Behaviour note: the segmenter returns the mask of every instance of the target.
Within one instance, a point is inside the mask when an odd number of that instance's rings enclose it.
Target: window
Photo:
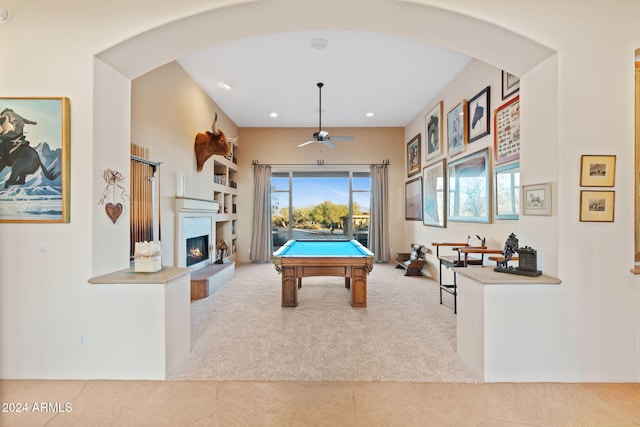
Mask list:
[[[489,159],[488,148],[451,162],[448,167],[448,220],[454,221],[477,222],[489,223],[490,219],[490,192]]]
[[[520,191],[520,182],[519,163],[516,162],[496,168],[495,179],[495,197],[496,201],[495,210],[496,219],[519,219]]]
[[[291,172],[273,172],[271,181],[272,197],[272,234],[274,251],[290,239],[356,239],[366,246],[368,242],[370,196],[370,172],[343,171],[339,172]]]

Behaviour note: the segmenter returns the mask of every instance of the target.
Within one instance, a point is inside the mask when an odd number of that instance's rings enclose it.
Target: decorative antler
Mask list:
[[[216,127],[218,117],[216,111],[214,118],[214,120],[212,124],[212,131],[213,135],[219,135],[219,131]]]

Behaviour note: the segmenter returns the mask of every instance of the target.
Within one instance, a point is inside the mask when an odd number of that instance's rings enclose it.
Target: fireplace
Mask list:
[[[187,267],[188,267],[201,262],[209,259],[209,235],[203,235],[195,237],[186,238],[186,263]]]
[[[216,218],[220,207],[217,202],[186,198],[176,198],[176,231],[174,248],[175,266],[198,269],[213,263],[215,252],[212,247],[216,241]]]

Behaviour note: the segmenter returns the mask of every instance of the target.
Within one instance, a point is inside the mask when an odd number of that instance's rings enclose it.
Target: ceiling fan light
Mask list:
[[[322,118],[321,120],[322,113],[321,90],[325,83],[320,82],[316,85],[319,89],[319,109],[318,107],[319,120],[318,131],[313,133],[313,139],[305,142],[298,145],[298,147],[302,147],[311,143],[315,142],[324,143],[327,147],[332,148],[337,146],[331,141],[331,137],[329,136],[329,132],[322,130]],[[353,137],[345,137],[339,136],[334,139],[353,140]]]

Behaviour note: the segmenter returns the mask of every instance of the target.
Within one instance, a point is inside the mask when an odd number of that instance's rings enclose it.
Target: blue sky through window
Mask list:
[[[294,177],[293,182],[293,207],[309,207],[326,201],[330,201],[336,204],[343,204],[347,205],[349,201],[349,180],[347,177],[343,178],[312,178]]]
[[[292,202],[294,207],[298,208],[303,207],[309,207],[323,202],[328,200],[336,204],[343,204],[347,205],[349,201],[349,177],[294,177],[293,180]],[[353,184],[354,190],[368,190],[365,192],[354,192],[353,195],[354,202],[358,204],[363,212],[369,213],[370,198],[369,191],[369,177],[354,177]],[[274,190],[288,190],[289,177],[272,177],[272,186]],[[280,202],[282,208],[286,203],[286,198],[283,194],[276,196]]]

